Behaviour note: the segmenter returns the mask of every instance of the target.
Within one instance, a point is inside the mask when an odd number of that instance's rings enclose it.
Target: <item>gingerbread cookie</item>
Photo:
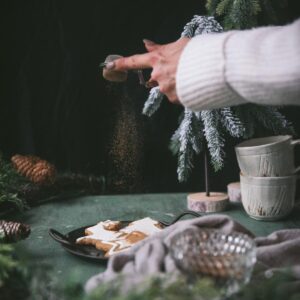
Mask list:
[[[132,222],[125,227],[121,228],[121,222],[117,221],[112,221],[108,220],[103,222],[100,222],[96,225],[92,227],[87,228],[85,231],[86,236],[77,239],[76,243],[81,244],[88,245],[92,245],[96,247],[96,248],[105,252],[105,256],[107,257],[115,253],[120,252],[126,250],[138,242],[153,234],[162,230],[162,226],[156,221],[148,217],[143,219]]]
[[[121,229],[121,225],[122,225],[120,221],[114,221],[108,220],[104,222],[103,221],[103,225],[104,229],[112,231],[117,231]]]

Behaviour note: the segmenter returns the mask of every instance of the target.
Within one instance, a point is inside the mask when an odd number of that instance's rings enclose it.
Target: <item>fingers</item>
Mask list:
[[[167,97],[170,102],[174,104],[181,104],[181,102],[180,102],[176,93],[177,92],[173,92],[166,94]]]
[[[186,37],[181,37],[174,43],[184,43],[184,44],[189,42],[191,39],[192,38]]]
[[[111,63],[113,64],[108,64],[106,67],[109,69],[118,71],[133,70],[150,68],[152,67],[151,60],[151,53],[147,53],[145,54],[141,54],[135,55],[128,57],[121,58]]]
[[[148,88],[152,88],[158,86],[158,82],[150,79],[151,80],[147,81],[145,86]]]
[[[181,104],[181,102],[179,101],[177,93],[175,91],[171,91],[169,90],[165,91],[165,89],[160,87],[160,89],[159,89],[161,93],[165,95],[172,104]]]
[[[178,98],[176,91],[172,90],[164,90],[164,87],[162,87],[161,89],[160,87],[160,92],[162,93],[168,98],[169,102],[173,103],[174,104],[181,104]]]
[[[162,45],[156,44],[156,43],[152,41],[147,39],[143,39],[144,44],[146,49],[147,49],[148,52],[151,52],[159,48]]]
[[[156,50],[162,46],[154,42],[147,39],[144,39],[143,41],[147,50],[149,53],[133,55],[133,56],[121,58],[107,64],[106,67],[107,69],[112,70],[120,71],[133,70],[141,69],[152,68],[155,60],[155,55],[152,54],[153,51]]]

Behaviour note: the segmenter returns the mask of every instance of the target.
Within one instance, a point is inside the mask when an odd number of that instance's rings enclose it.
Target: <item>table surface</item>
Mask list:
[[[89,277],[105,270],[105,265],[85,260],[68,253],[48,235],[48,229],[53,228],[63,233],[66,233],[74,229],[91,224],[95,224],[101,220],[134,220],[148,216],[158,220],[163,220],[170,221],[176,215],[186,209],[186,198],[187,194],[145,194],[141,195],[96,196],[88,196],[45,203],[24,213],[16,213],[10,216],[9,219],[26,223],[31,225],[32,231],[30,237],[16,244],[28,253],[29,259],[38,264],[45,263],[53,267],[53,271],[57,279],[62,281],[70,276],[76,276],[76,280],[84,283]],[[267,222],[259,221],[249,218],[244,211],[241,204],[231,204],[229,210],[224,213],[239,222],[251,231],[258,236],[264,236],[276,230],[287,228],[300,228],[300,212],[299,208],[295,208],[292,214],[284,220],[273,222]]]

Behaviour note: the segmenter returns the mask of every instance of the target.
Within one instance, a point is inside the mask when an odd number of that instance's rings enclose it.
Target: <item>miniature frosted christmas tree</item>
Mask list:
[[[255,133],[255,124],[258,123],[275,134],[283,134],[292,133],[293,129],[289,123],[276,107],[261,106],[253,104],[245,104],[247,105],[211,110],[206,110],[199,112],[193,112],[185,108],[180,118],[180,125],[173,135],[171,139],[170,147],[172,151],[178,158],[177,174],[180,182],[186,181],[193,167],[194,156],[199,154],[204,151],[206,191],[206,197],[211,196],[209,188],[208,163],[208,154],[210,157],[211,163],[215,171],[219,170],[223,167],[225,155],[224,149],[226,133],[235,138],[242,138],[247,139],[253,137]],[[211,33],[217,34],[223,31],[222,26],[216,21],[214,17],[202,16],[195,16],[183,29],[182,36],[187,37],[193,37],[197,35]],[[163,98],[163,94],[159,92],[159,87],[155,87],[150,90],[150,94],[144,106],[143,113],[148,116],[152,116],[159,108]],[[241,3],[258,1],[229,1],[208,1],[207,6],[210,12],[214,14],[216,8],[218,13],[222,14],[224,8],[214,4],[224,5],[229,2],[233,5],[237,2]],[[229,18],[226,14],[225,21],[227,28],[244,28],[245,26],[255,24],[255,22],[247,22],[239,27],[229,21],[234,17]],[[247,7],[240,6],[234,8],[234,11],[244,11]],[[253,7],[253,12],[248,18],[255,16],[256,11]]]

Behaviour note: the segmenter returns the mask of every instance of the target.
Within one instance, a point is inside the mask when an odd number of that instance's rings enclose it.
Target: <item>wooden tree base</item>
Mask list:
[[[205,192],[203,192],[199,193],[189,194],[187,197],[187,203],[188,209],[193,210],[199,212],[204,212],[209,213],[214,212],[218,212],[226,210],[229,200],[228,195],[224,193],[214,192],[210,192],[210,196],[207,196]]]
[[[227,189],[227,190],[229,198],[230,201],[235,202],[241,202],[241,191],[240,182],[235,182],[228,184]]]

